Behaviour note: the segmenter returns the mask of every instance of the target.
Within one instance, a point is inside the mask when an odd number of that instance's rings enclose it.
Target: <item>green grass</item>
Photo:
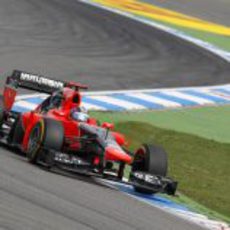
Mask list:
[[[206,107],[186,109],[182,109],[162,111],[155,111],[133,112],[92,112],[93,116],[97,117],[105,121],[119,122],[126,121],[142,121],[158,127],[177,131],[192,134],[209,139],[216,140],[216,141],[230,143],[230,106],[222,106],[218,107]]]
[[[102,121],[108,121],[112,120],[115,124],[116,129],[125,134],[131,142],[131,149],[135,149],[142,143],[155,143],[164,146],[169,156],[169,174],[179,181],[179,191],[196,202],[208,208],[209,209],[202,208],[210,215],[216,212],[221,214],[220,216],[214,215],[229,222],[230,214],[230,179],[230,169],[229,165],[230,159],[230,144],[217,142],[210,139],[216,139],[229,142],[230,136],[228,132],[230,119],[228,115],[230,111],[230,107],[221,107],[219,108],[200,108],[185,110],[163,111],[155,112],[151,111],[147,112],[125,113],[92,113]],[[223,133],[224,130],[225,135],[218,136],[215,132]],[[179,200],[186,200],[182,195]],[[187,134],[192,132],[197,135]]]
[[[200,204],[187,196],[181,193],[179,193],[179,195],[174,197],[170,197],[170,200],[174,201],[175,203],[187,206],[192,211],[206,215],[208,218],[216,220],[220,220],[225,221],[225,222],[230,223],[230,217],[225,216],[209,208],[205,207],[205,206]],[[168,198],[168,196],[163,194],[161,196]]]
[[[143,143],[155,143],[163,146],[169,154],[169,173],[171,176],[179,181],[179,190],[186,195],[192,198],[205,206],[230,217],[230,198],[229,194],[230,188],[230,182],[229,178],[230,174],[230,169],[229,165],[230,159],[230,144],[222,144],[201,138],[195,136],[157,128],[148,124],[139,122],[122,122],[117,124],[117,129],[126,135],[131,140],[131,144],[132,149],[136,149]]]
[[[207,42],[216,46],[222,49],[230,52],[230,36],[223,36],[215,34],[213,34],[205,32],[195,30],[191,30],[183,28],[182,30],[180,27],[180,31],[181,30],[187,34],[191,36]]]

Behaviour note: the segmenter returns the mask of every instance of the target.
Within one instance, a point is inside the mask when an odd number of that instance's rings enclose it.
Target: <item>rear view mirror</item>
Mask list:
[[[114,124],[112,123],[105,122],[103,123],[102,123],[101,127],[103,127],[103,128],[111,130],[114,129]]]

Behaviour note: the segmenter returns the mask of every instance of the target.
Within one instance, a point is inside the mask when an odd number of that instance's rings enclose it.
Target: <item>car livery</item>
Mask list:
[[[82,100],[81,89],[87,89],[87,86],[74,82],[66,82],[18,70],[14,70],[11,76],[7,78],[3,94],[0,98],[0,126],[1,142],[25,154],[31,164],[39,164],[51,170],[54,169],[64,170],[73,173],[82,173],[92,176],[106,178],[111,180],[122,181],[126,166],[130,164],[131,168],[128,184],[131,184],[137,192],[146,193],[153,193],[160,192],[174,195],[177,187],[177,182],[167,176],[167,155],[163,148],[154,145],[144,144],[135,152],[131,152],[128,148],[127,140],[124,135],[118,132],[114,131],[114,125],[110,123],[105,122],[101,124],[94,118],[89,116],[82,106]],[[14,103],[19,88],[24,88],[48,94],[50,95],[32,111],[21,113],[12,111],[12,107]]]

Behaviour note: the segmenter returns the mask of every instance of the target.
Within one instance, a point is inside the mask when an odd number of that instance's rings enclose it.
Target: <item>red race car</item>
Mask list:
[[[77,83],[60,81],[37,75],[15,70],[7,79],[3,94],[0,98],[0,121],[1,141],[7,145],[19,150],[27,156],[29,162],[33,164],[40,164],[50,169],[56,168],[68,171],[74,173],[84,173],[90,175],[121,181],[122,180],[126,165],[131,165],[131,170],[128,183],[133,185],[136,191],[144,193],[152,193],[161,192],[173,195],[176,192],[177,182],[165,176],[167,172],[167,155],[163,149],[157,146],[144,144],[134,154],[127,149],[127,142],[124,136],[120,133],[113,131],[113,124],[107,123],[99,124],[97,120],[89,116],[81,104],[82,97],[79,89],[87,89],[87,87]],[[12,107],[14,103],[18,88],[25,88],[49,94],[47,98],[32,111],[21,113],[12,111]]]

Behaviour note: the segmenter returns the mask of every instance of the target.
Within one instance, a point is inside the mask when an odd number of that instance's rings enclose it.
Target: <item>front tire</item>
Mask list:
[[[27,149],[27,153],[28,161],[33,164],[36,164],[39,156],[46,150],[48,151],[50,150],[61,151],[63,145],[64,137],[64,130],[61,122],[46,118],[47,119],[42,119],[37,123],[35,125],[32,129],[29,137]]]
[[[159,176],[161,176],[165,177],[167,174],[167,154],[164,149],[158,146],[144,144],[136,151],[133,162],[132,167],[132,172],[139,171],[141,171]],[[154,193],[153,192],[149,190],[142,187],[136,186],[134,186],[135,191],[142,193],[150,194]]]

